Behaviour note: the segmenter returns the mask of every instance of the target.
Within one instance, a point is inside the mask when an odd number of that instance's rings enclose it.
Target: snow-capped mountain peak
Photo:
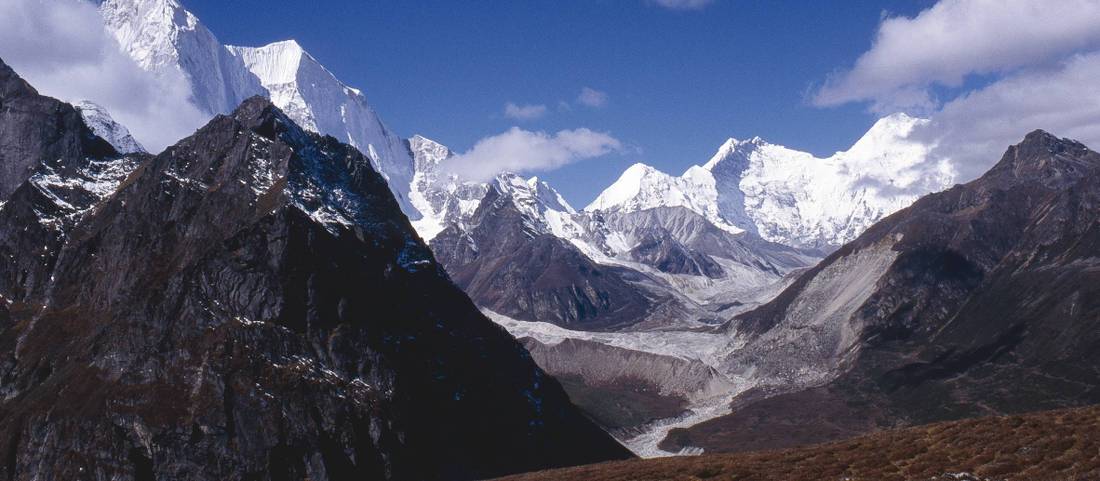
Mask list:
[[[713,171],[723,162],[732,157],[745,157],[753,151],[763,146],[770,145],[760,137],[757,136],[747,140],[739,140],[735,138],[729,138],[708,161],[702,167],[709,171]]]
[[[824,247],[841,245],[853,239],[874,222],[908,205],[921,195],[939,190],[953,184],[955,174],[946,163],[928,163],[929,145],[910,137],[914,130],[928,121],[900,113],[881,118],[849,149],[825,158],[816,158],[812,154],[769,143],[758,137],[746,140],[728,139],[702,167],[692,166],[681,177],[674,177],[642,164],[633,165],[586,209],[627,212],[663,207],[683,206],[695,211],[718,225],[755,232],[767,240],[800,247]]]
[[[184,74],[191,83],[193,102],[209,114],[227,114],[247,98],[258,95],[268,97],[294,121],[308,130],[332,136],[359,149],[370,158],[374,166],[387,180],[404,213],[414,221],[422,215],[410,202],[409,196],[414,170],[413,160],[402,139],[390,131],[368,104],[362,92],[343,83],[293,40],[282,41],[261,47],[236,47],[224,45],[176,0],[103,0],[99,8],[106,26],[127,53],[143,68],[159,74],[175,70]]]
[[[416,170],[418,173],[435,167],[444,160],[450,157],[452,153],[448,147],[424,136],[418,134],[411,137],[407,140],[416,166]]]
[[[702,215],[717,226],[731,233],[741,233],[744,229],[731,224],[722,218],[718,209],[718,195],[714,176],[705,168],[696,166],[688,169],[683,176],[674,177],[646,164],[636,163],[626,170],[617,181],[607,188],[584,210],[588,211],[632,212],[661,207],[685,207]]]
[[[80,113],[86,125],[98,136],[110,143],[119,153],[124,154],[142,153],[146,152],[143,146],[133,138],[128,129],[114,120],[110,114],[102,107],[89,101],[81,101],[74,106]]]
[[[545,211],[550,210],[572,214],[577,211],[554,189],[547,183],[535,177],[527,179],[510,172],[505,172],[496,176],[491,184],[502,193],[508,195],[521,211],[529,214],[535,218],[542,218]]]
[[[240,54],[248,67],[266,86],[270,84],[286,84],[296,82],[303,58],[316,64],[316,60],[309,56],[296,40],[291,39],[276,42],[257,48],[227,46],[231,52]]]
[[[100,4],[100,11],[108,31],[113,34],[120,46],[141,68],[161,76],[166,76],[174,72],[182,73],[190,83],[192,91],[191,99],[197,107],[210,114],[229,113],[246,98],[263,93],[258,81],[244,70],[242,65],[231,56],[219,42],[214,34],[176,0],[103,0]]]

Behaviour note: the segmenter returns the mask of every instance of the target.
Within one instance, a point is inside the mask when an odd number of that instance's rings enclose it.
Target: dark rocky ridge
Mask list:
[[[5,126],[0,132],[0,201],[5,201],[38,167],[43,159],[71,159],[89,156],[103,157],[118,155],[108,142],[94,135],[84,123],[79,112],[72,106],[51,98],[42,96],[3,62],[0,60],[0,125]]]
[[[106,141],[98,137],[86,126],[80,113],[70,105],[41,95],[0,60],[0,206],[7,205],[0,212],[0,266],[0,292],[11,301],[23,301],[44,296],[50,275],[68,231],[88,209],[101,200],[102,191],[110,190],[148,157],[142,155],[122,156]]]
[[[628,457],[629,453],[575,410],[556,381],[537,368],[521,345],[485,318],[453,284],[414,234],[382,179],[359,152],[330,138],[305,133],[265,100],[251,99],[231,116],[219,116],[193,136],[142,163],[116,191],[65,228],[52,266],[34,278],[50,280],[28,289],[22,275],[7,276],[0,318],[0,452],[6,453],[0,474],[10,479],[471,479],[527,470]],[[29,198],[12,197],[0,210],[0,245],[22,245],[20,225],[35,208]],[[83,139],[86,128],[77,123],[67,135]],[[58,143],[43,133],[38,142],[49,147]],[[87,151],[78,149],[71,159],[85,158]]]
[[[665,445],[670,448],[694,444],[715,452],[775,448],[842,438],[878,429],[991,414],[1002,414],[1100,403],[1100,204],[1100,155],[1073,141],[1036,131],[1006,152],[1000,162],[980,179],[925,198],[880,222],[807,273],[772,302],[735,320],[730,327],[765,339],[769,332],[784,328],[788,319],[800,316],[798,299],[831,268],[885,244],[897,254],[866,300],[844,323],[856,330],[852,344],[835,347],[844,355],[837,377],[824,385],[785,393],[750,391],[736,401],[734,414],[671,434]],[[752,364],[751,356],[732,361]]]

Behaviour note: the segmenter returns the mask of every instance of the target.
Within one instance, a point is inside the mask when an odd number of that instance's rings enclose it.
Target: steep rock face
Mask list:
[[[6,201],[22,183],[30,177],[43,159],[74,159],[90,156],[104,157],[116,154],[112,146],[92,132],[84,123],[79,112],[71,106],[51,98],[40,96],[36,90],[16,75],[12,69],[0,60],[0,124],[3,128],[0,132],[0,202]]]
[[[35,279],[47,279],[40,289],[28,289],[19,276],[4,290],[0,323],[0,449],[8,455],[0,470],[7,478],[126,479],[471,479],[545,467],[626,457],[626,451],[576,411],[555,381],[541,372],[518,343],[483,317],[451,282],[410,228],[382,179],[356,149],[304,131],[268,102],[253,98],[229,117],[218,117],[196,134],[154,158],[139,158],[141,166],[66,229],[54,263]],[[32,212],[43,203],[31,195],[0,207],[1,222],[21,222],[14,212]],[[0,230],[4,244],[19,244],[22,233],[10,224]],[[20,188],[31,194],[49,193],[26,183]]]
[[[84,122],[80,112],[68,105],[40,95],[0,61],[0,127],[0,186],[7,190],[0,198],[0,260],[0,289],[9,301],[22,301],[42,295],[49,282],[50,274],[68,232],[94,204],[110,193],[143,160],[143,156],[122,156],[106,141],[95,134]]]
[[[551,234],[537,230],[509,197],[498,188],[491,188],[468,224],[476,228],[463,229],[455,224],[441,232],[431,243],[432,249],[458,285],[482,306],[510,317],[526,320],[550,322],[566,327],[599,330],[626,326],[642,320],[652,303],[621,277],[625,270],[596,264],[569,243]]]
[[[662,272],[674,274],[682,274],[707,277],[713,279],[722,277],[724,273],[720,265],[705,255],[698,252],[691,251],[665,231],[646,233],[629,252],[629,257],[633,260],[654,267]]]
[[[1100,155],[1073,141],[1036,131],[1008,150],[997,165],[978,180],[923,199],[880,222],[807,273],[770,304],[735,319],[730,328],[756,337],[729,359],[729,366],[794,373],[799,382],[788,379],[735,400],[735,413],[677,434],[675,444],[692,444],[719,450],[757,449],[833,439],[880,428],[987,414],[1010,413],[1100,402],[1100,338],[1095,327],[1100,315],[1100,269]],[[853,283],[843,277],[858,274],[862,281]]]

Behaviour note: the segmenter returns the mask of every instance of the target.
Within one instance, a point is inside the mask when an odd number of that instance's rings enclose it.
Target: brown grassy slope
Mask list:
[[[1024,480],[1100,480],[1100,405],[1012,416],[971,419],[875,433],[843,441],[786,450],[624,461],[532,473],[505,478],[510,481],[727,480],[876,480],[938,480],[957,479],[948,473],[969,473],[974,476],[958,479]]]

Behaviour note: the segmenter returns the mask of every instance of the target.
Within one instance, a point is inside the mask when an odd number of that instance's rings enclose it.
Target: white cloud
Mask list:
[[[652,0],[655,5],[674,10],[696,10],[701,9],[713,3],[713,0]]]
[[[932,123],[914,134],[934,146],[932,159],[949,159],[959,173],[959,181],[970,180],[982,174],[997,161],[1008,145],[1018,143],[1029,131],[1043,129],[1057,136],[1074,138],[1097,150],[1100,146],[1100,52],[1072,56],[1054,68],[1022,72],[1007,77],[984,88],[964,94],[948,102],[932,116]]]
[[[484,181],[501,172],[507,171],[519,174],[528,172],[549,171],[577,161],[601,156],[623,149],[622,143],[608,134],[597,132],[584,128],[560,131],[552,135],[542,132],[533,132],[514,127],[504,133],[481,139],[468,151],[448,159],[442,165],[444,169],[469,180]]]
[[[141,69],[127,56],[121,52],[116,42],[105,30],[101,18],[93,5],[74,0],[0,0],[0,57],[43,94],[71,102],[85,99],[91,100],[107,109],[116,120],[125,125],[144,146],[155,152],[189,134],[208,119],[189,100],[191,93],[190,85],[182,73],[172,72],[158,78]]]
[[[856,102],[869,102],[873,111],[884,113],[900,110],[927,116],[931,122],[913,131],[913,138],[933,148],[924,165],[930,172],[946,164],[957,173],[957,182],[973,180],[994,164],[1009,145],[1017,143],[1029,132],[1039,128],[1062,137],[1074,138],[1100,149],[1100,54],[1100,0],[1066,0],[1054,2],[1035,0],[943,0],[912,18],[884,18],[871,49],[859,57],[852,69],[829,79],[812,100],[821,107]],[[966,89],[966,78],[981,74],[981,87]],[[936,87],[942,98],[935,98],[932,88]]]
[[[608,97],[607,93],[587,87],[583,87],[577,99],[580,104],[590,107],[596,108],[600,108],[606,105],[608,101]]]
[[[510,102],[505,105],[504,112],[505,117],[517,120],[533,120],[543,117],[547,111],[546,105],[520,105]]]
[[[935,102],[927,89],[934,84],[958,88],[970,74],[1005,74],[1013,70],[1059,59],[1075,51],[1100,45],[1100,2],[1092,0],[942,0],[913,18],[889,17],[881,23],[871,49],[858,58],[853,68],[830,78],[813,98],[815,104],[823,106],[837,105],[855,101],[872,101],[877,112],[908,107],[934,108]]]

